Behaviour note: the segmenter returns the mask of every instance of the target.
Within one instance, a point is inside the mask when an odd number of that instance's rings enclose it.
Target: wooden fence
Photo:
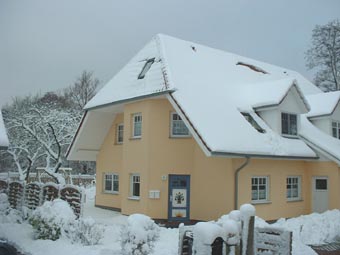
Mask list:
[[[0,193],[4,193],[8,194],[8,197],[11,208],[21,210],[23,205],[32,210],[41,205],[46,201],[52,201],[57,198],[62,199],[69,203],[76,216],[79,217],[82,215],[82,204],[84,196],[82,191],[79,187],[71,185],[66,185],[62,186],[51,183],[44,184],[35,182],[24,185],[23,183],[14,181],[8,183],[0,179]]]

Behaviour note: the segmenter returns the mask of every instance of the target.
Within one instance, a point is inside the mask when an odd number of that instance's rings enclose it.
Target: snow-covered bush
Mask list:
[[[10,204],[8,200],[8,196],[6,194],[2,193],[0,193],[0,222],[3,223],[22,223],[23,219],[23,214],[19,210],[13,209],[10,206]]]
[[[122,232],[121,241],[122,253],[125,255],[146,255],[152,253],[154,246],[155,241],[157,241],[159,237],[159,233],[160,229],[150,217],[140,214],[134,214],[129,216],[127,220],[127,225],[123,227]]]
[[[35,239],[44,239],[57,240],[60,236],[62,232],[67,227],[72,224],[76,217],[73,212],[68,203],[60,199],[56,199],[52,201],[46,201],[42,206],[37,208],[33,213],[29,220],[30,224],[32,225],[35,230]]]
[[[78,243],[80,243],[84,245],[94,245],[99,243],[100,239],[102,239],[104,234],[104,227],[100,225],[96,224],[93,218],[89,217],[90,218],[82,218],[74,222],[67,227],[65,229],[66,236],[73,242]]]
[[[0,193],[0,214],[6,214],[7,210],[8,210],[10,205],[8,200],[8,196],[4,193]]]

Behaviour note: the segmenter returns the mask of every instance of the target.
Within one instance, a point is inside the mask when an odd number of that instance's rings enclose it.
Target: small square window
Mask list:
[[[142,134],[142,114],[138,113],[139,114],[134,114],[133,117],[133,131],[132,129],[133,134],[133,138],[140,138]]]
[[[104,179],[105,183],[104,184],[104,190],[105,192],[114,193],[118,193],[119,191],[119,176],[118,174],[106,173],[105,172]]]
[[[286,198],[289,200],[300,200],[301,198],[301,177],[299,176],[288,176],[286,180]]]
[[[255,202],[267,201],[268,199],[268,177],[264,176],[265,177],[252,177],[251,181],[252,189],[252,201]]]
[[[171,137],[186,137],[190,136],[190,135],[189,131],[184,122],[181,118],[177,113],[171,113]]]
[[[282,134],[284,135],[293,136],[297,136],[297,116],[296,114],[282,113],[281,114],[281,126]]]
[[[116,139],[118,140],[116,140],[118,144],[122,144],[123,142],[124,130],[124,126],[123,124],[119,124],[118,126],[117,124],[117,130]]]

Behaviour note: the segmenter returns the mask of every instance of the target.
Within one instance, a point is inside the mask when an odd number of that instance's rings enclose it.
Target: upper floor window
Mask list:
[[[133,117],[133,128],[132,132],[133,134],[133,138],[140,138],[142,134],[142,114],[140,113],[136,114],[134,114]]]
[[[297,136],[297,116],[296,114],[282,113],[281,114],[281,122],[282,134],[285,135],[293,136]]]
[[[118,124],[117,127],[116,142],[119,144],[123,143],[124,129],[124,124],[122,123],[120,124]]]
[[[252,177],[251,181],[252,189],[252,201],[255,202],[267,201],[268,199],[268,177],[266,176],[262,177],[262,176],[258,177]]]
[[[171,113],[171,136],[174,137],[179,137],[190,136],[189,131],[185,124],[181,118],[177,113]]]
[[[105,173],[104,178],[104,190],[105,192],[118,193],[119,191],[119,176],[118,174],[110,173]]]
[[[143,68],[138,77],[138,79],[144,79],[145,76],[147,72],[148,72],[155,60],[155,58],[151,58],[153,59],[148,59]]]
[[[340,122],[334,121],[332,123],[332,133],[333,137],[340,139]]]
[[[288,176],[286,182],[286,188],[287,188],[286,192],[287,192],[286,196],[288,200],[297,200],[301,199],[301,177],[297,176]]]

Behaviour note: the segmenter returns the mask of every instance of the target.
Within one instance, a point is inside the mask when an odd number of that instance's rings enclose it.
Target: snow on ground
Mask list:
[[[7,239],[17,247],[25,254],[38,255],[57,255],[61,254],[76,255],[117,255],[121,254],[120,247],[121,228],[126,224],[128,218],[119,213],[94,207],[94,201],[95,187],[86,189],[86,202],[84,206],[84,217],[90,216],[94,218],[98,224],[104,225],[105,229],[104,237],[98,245],[86,246],[79,244],[72,244],[69,240],[62,238],[56,241],[44,240],[34,240],[32,227],[27,223],[18,224],[10,223],[4,223],[0,224],[0,239]],[[286,220],[282,219],[272,226],[281,227],[293,231],[293,254],[298,255],[312,255],[317,254],[305,244],[321,244],[333,241],[335,239],[340,237],[340,210],[334,210],[319,214],[313,214],[290,219]],[[153,254],[170,255],[177,255],[178,251],[178,229],[172,229],[160,228],[160,238],[156,243]],[[256,217],[256,226],[263,226],[267,224],[264,220]]]

